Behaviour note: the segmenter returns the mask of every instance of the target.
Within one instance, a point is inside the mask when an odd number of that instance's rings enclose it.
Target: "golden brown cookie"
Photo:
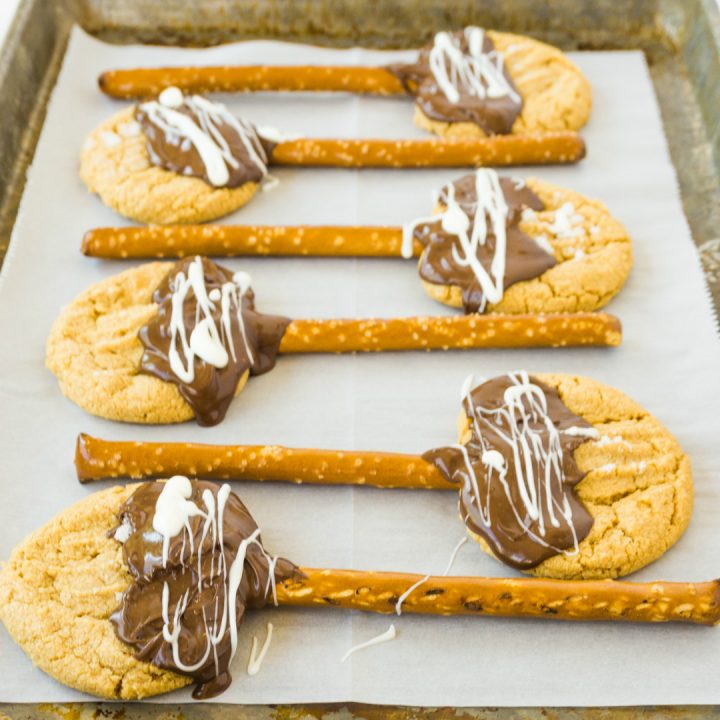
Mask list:
[[[75,689],[108,699],[134,700],[170,691],[189,684],[189,679],[135,659],[130,648],[117,639],[109,617],[117,607],[119,595],[131,584],[131,578],[122,556],[122,546],[106,534],[115,526],[118,509],[137,486],[114,487],[94,493],[67,509],[46,525],[32,534],[14,552],[0,573],[0,618],[11,636],[22,648],[36,666],[60,682]]]
[[[575,452],[574,456],[580,470],[586,474],[576,488],[578,496],[595,521],[589,535],[579,543],[578,553],[553,556],[528,572],[536,576],[559,579],[596,579],[620,577],[636,571],[657,559],[676,543],[689,524],[693,503],[693,487],[690,461],[669,431],[645,410],[620,391],[589,378],[557,374],[535,374],[538,379],[557,390],[561,399],[570,411],[582,417],[600,432],[600,439],[584,442]],[[461,442],[466,442],[469,437],[467,416],[462,413],[460,432]],[[479,535],[469,533],[485,551],[492,554],[488,545]]]
[[[632,247],[630,238],[622,225],[612,217],[601,202],[588,199],[578,193],[532,178],[527,180],[527,185],[543,201],[545,209],[541,211],[524,210],[520,224],[521,230],[551,249],[557,264],[537,278],[517,283],[507,288],[500,303],[488,303],[486,312],[511,313],[545,313],[593,311],[604,306],[619,292],[626,280],[632,265]],[[425,289],[432,298],[444,304],[459,308],[463,308],[462,293],[460,286],[438,285],[421,280]],[[435,211],[440,212],[443,208],[438,206]]]
[[[512,133],[533,133],[566,130],[577,130],[584,126],[588,119],[592,108],[592,93],[590,84],[574,63],[559,49],[528,37],[493,31],[486,31],[496,48],[503,56],[504,65],[523,100],[522,110],[512,127]],[[474,136],[485,136],[483,129],[471,122],[443,122],[429,118],[416,106],[414,120],[418,127],[445,137]]]
[[[244,205],[253,197],[258,188],[258,183],[248,182],[236,188],[214,187],[197,177],[187,177],[161,168],[151,164],[146,146],[146,140],[139,125],[134,119],[134,108],[127,108],[103,123],[89,135],[82,149],[80,161],[80,175],[90,191],[98,194],[104,203],[120,214],[130,219],[151,224],[194,223],[212,220],[232,212]]]
[[[180,394],[176,385],[139,372],[143,348],[137,333],[159,311],[152,299],[152,294],[174,264],[166,262],[152,262],[120,273],[92,286],[65,307],[51,329],[46,350],[46,365],[57,377],[63,394],[91,414],[112,420],[153,424],[184,422],[193,418],[193,412]],[[238,384],[236,395],[242,390],[249,375],[248,370]]]

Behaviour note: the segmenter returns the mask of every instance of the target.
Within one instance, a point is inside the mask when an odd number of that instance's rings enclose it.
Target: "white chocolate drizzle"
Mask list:
[[[574,426],[563,430],[563,433],[570,436],[587,438],[596,440],[600,438],[600,432],[595,428],[587,428]]]
[[[399,617],[402,613],[402,606],[405,601],[414,591],[416,589],[425,583],[432,577],[429,573],[412,585],[398,598],[395,607],[396,613]],[[452,551],[447,565],[442,575],[447,577],[459,551],[467,541],[467,537],[463,537],[456,545]]]
[[[459,267],[470,267],[482,290],[483,300],[477,312],[483,312],[487,301],[496,305],[504,296],[504,280],[507,252],[507,223],[509,211],[496,170],[482,168],[475,171],[475,195],[477,199],[473,219],[469,218],[456,199],[454,183],[444,185],[445,209],[440,215],[415,220],[403,226],[402,256],[406,258],[412,257],[413,247],[413,232],[419,224],[440,221],[442,230],[458,238],[452,249],[453,260]],[[484,267],[477,256],[479,246],[486,245],[490,230],[495,237],[495,246],[489,272]]]
[[[343,663],[353,654],[358,651],[364,649],[389,641],[395,638],[397,633],[394,624],[391,624],[387,630],[381,634],[355,646],[349,649],[341,659],[340,662]]]
[[[404,602],[412,593],[416,589],[425,583],[430,579],[431,575],[428,574],[410,586],[399,598],[395,606],[395,612],[399,617],[402,613],[402,606]]]
[[[460,100],[462,92],[480,99],[508,97],[519,103],[521,99],[508,81],[503,72],[503,56],[494,49],[487,53],[483,51],[485,32],[481,27],[469,26],[463,30],[468,49],[465,53],[458,42],[450,32],[439,32],[435,35],[432,48],[429,54],[429,67],[437,85],[450,103],[457,104]]]
[[[225,558],[225,552],[218,553],[218,574],[222,576],[225,585],[224,600],[221,607],[216,604],[213,618],[203,617],[206,646],[203,656],[193,665],[186,665],[180,656],[179,639],[182,629],[182,619],[190,601],[189,589],[177,601],[172,618],[169,611],[171,603],[169,582],[163,582],[162,599],[163,639],[171,645],[173,661],[179,670],[186,673],[196,672],[213,654],[216,670],[219,674],[217,648],[229,628],[231,645],[230,661],[237,651],[237,610],[236,599],[243,576],[247,548],[255,544],[269,564],[268,582],[265,591],[267,596],[272,588],[273,598],[276,602],[275,571],[276,557],[269,556],[259,541],[260,529],[256,528],[252,534],[241,542],[229,567]],[[189,519],[194,516],[201,516],[204,521],[197,554],[198,594],[203,590],[203,575],[201,571],[204,541],[209,534],[212,540],[211,547],[223,549],[224,517],[226,503],[231,491],[229,484],[223,484],[217,492],[217,497],[209,490],[204,490],[202,496],[204,510],[190,500],[192,488],[189,478],[182,476],[175,476],[166,482],[156,502],[152,523],[153,527],[163,538],[163,566],[166,566],[168,543],[174,537],[183,532],[183,540],[180,561],[191,557],[194,551]],[[258,661],[258,668],[267,650],[265,646]],[[269,645],[269,637],[264,645]]]
[[[209,183],[217,188],[226,185],[230,179],[229,168],[237,169],[240,164],[219,129],[222,124],[229,126],[237,133],[251,162],[259,169],[263,177],[267,176],[268,157],[258,138],[258,134],[251,124],[233,115],[223,104],[212,102],[200,96],[184,96],[176,86],[164,89],[157,101],[144,102],[140,107],[154,125],[164,132],[170,143],[179,145],[184,149],[194,146],[204,165]],[[199,121],[199,125],[177,109],[184,105],[189,108]]]
[[[253,354],[247,339],[242,312],[243,297],[250,287],[250,276],[240,270],[233,275],[233,279],[208,293],[205,281],[202,258],[197,256],[187,268],[187,276],[181,271],[172,280],[170,331],[171,335],[168,359],[171,370],[183,383],[192,383],[195,375],[194,361],[196,357],[217,368],[226,368],[230,356],[237,361],[236,341],[233,335],[232,318],[237,320],[244,349],[250,363],[254,362]],[[194,297],[196,323],[189,338],[185,324],[184,305],[191,290]],[[212,315],[219,305],[221,311],[219,327]]]
[[[466,407],[482,450],[482,461],[486,475],[486,493],[481,497],[477,475],[465,445],[454,445],[462,454],[473,492],[472,500],[477,507],[484,525],[491,527],[490,488],[495,480],[501,484],[518,525],[536,543],[566,555],[575,555],[579,549],[572,508],[563,485],[563,451],[558,430],[547,413],[547,403],[544,390],[530,381],[527,371],[507,373],[513,384],[504,391],[504,405],[497,408],[476,407],[471,398],[472,386],[466,393]],[[498,452],[500,459],[485,456],[494,451],[487,447],[482,431],[483,427],[491,428],[494,434],[507,444],[512,455],[521,507],[516,506],[507,478],[508,474],[502,454]],[[556,548],[544,539],[548,525],[556,528],[560,526],[559,517],[564,520],[572,534],[573,544],[571,549]],[[572,427],[564,431],[570,435],[597,437],[597,434],[586,433],[584,428]],[[541,424],[548,438],[545,448],[541,433],[532,428],[530,421]],[[538,527],[538,533],[534,533],[531,528],[533,521]],[[556,498],[553,492],[553,485],[560,490]],[[536,474],[535,465],[541,471]]]
[[[258,644],[257,637],[253,637],[250,655],[247,668],[247,674],[253,676],[257,674],[261,668],[262,664],[267,653],[273,636],[273,624],[269,622],[267,624],[266,638],[258,655],[257,652]]]
[[[461,548],[468,542],[468,537],[464,536],[456,545],[451,554],[447,565],[442,575],[446,577],[449,573]]]

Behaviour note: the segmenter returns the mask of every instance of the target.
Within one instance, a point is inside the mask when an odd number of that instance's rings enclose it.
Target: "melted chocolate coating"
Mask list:
[[[242,330],[235,312],[231,313],[232,341],[235,347],[236,359],[229,353],[228,364],[222,368],[217,368],[195,356],[194,361],[194,377],[191,383],[182,382],[173,371],[168,356],[171,343],[170,321],[172,312],[172,291],[176,276],[181,272],[187,275],[188,266],[196,259],[192,256],[176,263],[153,295],[153,301],[159,305],[158,314],[139,330],[139,338],[145,349],[141,361],[140,371],[177,385],[182,396],[192,408],[198,423],[203,426],[212,426],[222,421],[235,395],[238,383],[248,369],[252,376],[266,373],[274,367],[279,345],[290,319],[279,316],[265,315],[255,311],[253,291],[249,289],[242,295]],[[232,272],[203,257],[204,278],[208,293],[228,282],[232,282]],[[197,320],[195,295],[190,289],[183,307],[185,327],[189,338]],[[221,304],[217,301],[212,315],[216,325],[220,326]],[[242,333],[252,353],[252,359],[248,356]]]
[[[164,169],[182,175],[199,178],[211,185],[205,164],[193,143],[174,134],[170,134],[155,124],[141,104],[135,110],[135,118],[141,126],[146,139],[146,145],[151,163]],[[264,176],[263,170],[253,160],[242,138],[235,128],[221,120],[216,123],[216,128],[226,142],[232,156],[238,162],[236,167],[226,163],[230,178],[223,187],[235,188],[250,182],[260,183]],[[261,160],[266,166],[275,144],[259,136],[254,127],[249,126],[248,140]],[[198,127],[202,128],[198,114],[185,103],[175,110],[190,118]]]
[[[516,283],[538,277],[557,263],[554,257],[540,247],[534,239],[520,230],[521,210],[526,207],[540,211],[545,207],[539,197],[524,184],[520,188],[512,178],[501,178],[500,183],[509,211],[506,226],[506,258],[504,280],[504,289]],[[440,218],[435,222],[419,224],[414,231],[414,237],[425,246],[419,265],[419,274],[425,280],[433,284],[457,286],[461,288],[465,313],[479,312],[485,305],[484,293],[471,267],[460,266],[453,258],[453,247],[458,245],[458,237],[443,230]],[[472,223],[477,204],[474,174],[469,174],[454,182],[456,200]],[[496,238],[491,225],[488,221],[487,242],[478,246],[477,258],[489,273],[495,250]],[[444,189],[439,199],[444,205],[448,200]]]
[[[470,423],[470,437],[465,446],[478,486],[478,495],[485,507],[479,507],[473,484],[473,474],[469,471],[462,451],[457,447],[445,447],[426,452],[422,458],[435,465],[446,478],[460,486],[460,513],[470,531],[482,537],[502,562],[520,570],[534,568],[546,559],[574,546],[587,536],[594,520],[576,495],[574,488],[585,475],[578,468],[573,456],[574,450],[587,441],[587,437],[560,433],[561,456],[559,478],[554,473],[549,495],[544,481],[546,464],[541,462],[535,452],[530,455],[541,511],[538,520],[531,517],[522,501],[512,445],[502,438],[510,433],[507,421],[492,411],[505,406],[504,391],[514,384],[510,376],[505,375],[490,380],[473,389],[463,404]],[[591,428],[589,423],[569,410],[561,400],[556,390],[530,376],[529,380],[543,391],[547,404],[547,416],[559,431],[572,427]],[[505,490],[497,472],[482,463],[483,452],[494,450],[502,454],[507,470]],[[530,427],[538,433],[544,450],[549,448],[550,436],[541,418],[530,415],[527,400],[523,400]],[[548,501],[555,503],[557,528],[550,522],[546,510]],[[557,508],[562,508],[566,500],[572,512],[570,523]],[[525,421],[516,409],[513,415],[521,429]],[[540,523],[544,522],[544,536]]]
[[[222,612],[216,613],[216,608],[223,608],[227,589],[225,568],[231,567],[241,545],[258,527],[237,494],[230,492],[224,509],[222,545],[211,531],[202,538],[204,518],[198,515],[189,518],[189,531],[192,538],[192,551],[187,528],[170,540],[167,567],[162,564],[162,536],[153,529],[155,506],[163,487],[162,482],[148,482],[142,484],[121,507],[118,513],[119,525],[130,524],[130,533],[123,546],[123,556],[134,581],[123,594],[120,606],[110,618],[119,639],[132,647],[137,658],[167,670],[191,677],[197,684],[193,694],[196,699],[213,697],[226,689],[232,681],[228,667],[232,654],[229,622],[217,645],[217,664],[212,651],[205,661],[200,663],[207,649],[208,630],[216,635],[221,625]],[[238,628],[247,608],[263,608],[268,602],[271,569],[268,557],[257,543],[249,543],[246,549],[242,577],[236,597],[236,616]],[[169,618],[173,618],[176,609],[184,594],[188,593],[186,608],[179,618],[181,630],[178,642],[180,660],[185,666],[200,665],[191,672],[179,668],[173,657],[173,646],[163,638],[162,594],[165,582],[169,588]],[[204,481],[193,480],[191,500],[199,509],[206,509],[201,495],[208,490],[217,498],[219,485]],[[276,583],[294,577],[300,572],[290,561],[279,558],[273,568]]]
[[[428,118],[445,122],[468,122],[478,125],[487,135],[510,134],[514,123],[522,109],[522,103],[508,96],[482,98],[472,94],[461,86],[457,87],[460,96],[458,102],[454,103],[449,100],[438,86],[429,66],[429,57],[433,44],[431,43],[421,49],[416,63],[406,64],[391,64],[385,68],[398,78],[408,93],[414,97],[417,105]],[[458,31],[452,34],[453,41],[458,44],[464,53],[468,53],[468,45],[464,31]],[[494,44],[485,32],[482,45],[484,54],[494,51]],[[505,67],[502,74],[515,92],[520,95]]]

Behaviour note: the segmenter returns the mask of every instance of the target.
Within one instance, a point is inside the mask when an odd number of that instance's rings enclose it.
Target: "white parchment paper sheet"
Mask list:
[[[77,249],[86,228],[123,222],[86,191],[77,175],[78,153],[87,132],[123,106],[100,95],[95,86],[97,71],[118,66],[196,63],[377,63],[413,54],[325,50],[258,41],[205,51],[106,46],[75,30],[47,117],[0,282],[0,484],[0,557],[7,558],[13,546],[63,508],[92,491],[75,482],[72,460],[74,440],[80,430],[110,438],[262,443],[418,452],[453,440],[461,383],[470,371],[487,377],[515,368],[586,374],[621,388],[656,414],[678,437],[693,461],[698,501],[689,531],[673,550],[634,579],[705,580],[720,573],[720,498],[716,408],[720,392],[720,347],[697,257],[684,219],[647,70],[641,53],[583,53],[574,57],[593,84],[595,110],[585,133],[589,157],[576,167],[533,168],[530,173],[602,199],[626,225],[635,242],[635,266],[627,286],[609,308],[623,319],[626,340],[618,350],[553,350],[281,358],[275,371],[252,381],[217,428],[124,426],[92,418],[63,398],[43,362],[46,335],[61,306],[89,285],[128,265],[84,259]],[[338,663],[348,647],[386,630],[391,618],[334,611],[269,611],[253,614],[243,630],[231,688],[218,700],[242,703],[353,701],[423,705],[615,705],[720,702],[720,631],[696,627],[569,624],[539,621],[395,617],[398,639]],[[267,549],[306,565],[440,573],[462,534],[454,494],[246,485],[237,488],[262,528]],[[412,264],[398,260],[257,259],[227,263],[250,271],[260,310],[297,316],[367,316],[449,312],[425,297]],[[227,221],[266,223],[399,223],[429,212],[432,190],[463,171],[363,171],[290,169],[277,171],[281,186],[258,197]],[[254,121],[317,136],[421,136],[412,126],[409,100],[347,97],[254,95],[227,98],[232,109]],[[0,639],[0,701],[69,701],[83,698],[36,670],[3,630]],[[501,576],[513,573],[469,544],[460,550],[454,573]],[[261,674],[249,678],[244,672],[251,639],[271,617],[276,634]],[[175,702],[189,699],[187,691],[164,699]]]

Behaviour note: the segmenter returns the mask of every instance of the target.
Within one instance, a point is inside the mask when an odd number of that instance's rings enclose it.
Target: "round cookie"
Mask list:
[[[532,178],[527,180],[527,185],[543,202],[545,209],[541,211],[524,210],[519,227],[523,232],[548,244],[552,250],[557,264],[538,277],[530,280],[516,283],[506,289],[500,302],[488,304],[485,312],[517,314],[534,313],[590,312],[602,307],[623,287],[632,265],[632,243],[624,227],[612,217],[601,202],[588,199],[578,193]],[[424,288],[433,299],[452,307],[463,308],[462,292],[459,286],[433,284],[420,278]],[[439,207],[435,210],[440,212],[445,208]]]
[[[108,699],[134,700],[171,691],[189,684],[191,680],[136,659],[130,649],[117,638],[109,618],[118,605],[118,597],[131,583],[131,577],[122,556],[122,545],[106,535],[115,526],[117,510],[138,485],[115,486],[93,494],[67,509],[46,525],[32,534],[14,552],[0,573],[0,618],[11,636],[22,648],[36,666],[60,682],[75,689]]]
[[[143,348],[137,332],[159,311],[151,296],[173,265],[173,262],[152,262],[133,268],[93,285],[66,306],[52,327],[46,349],[46,365],[56,376],[63,394],[86,411],[107,419],[139,423],[158,424],[183,422],[194,418],[194,413],[175,385],[139,371]],[[236,395],[243,389],[249,375],[247,370],[238,383]]]
[[[570,411],[584,418],[601,433],[600,439],[586,441],[573,453],[579,469],[586,474],[576,487],[577,495],[593,518],[594,523],[587,537],[579,543],[577,554],[559,554],[547,559],[527,572],[538,577],[561,579],[592,579],[615,578],[632,573],[659,558],[680,538],[689,523],[693,504],[693,487],[690,461],[668,430],[645,410],[620,391],[589,378],[558,374],[535,374],[538,379],[557,390],[561,399]],[[461,415],[460,441],[465,443],[469,438],[467,416]],[[468,531],[486,553],[494,555],[483,538]]]
[[[80,176],[90,191],[98,194],[103,202],[121,215],[136,221],[152,224],[199,223],[215,219],[234,211],[247,203],[258,190],[258,183],[248,182],[236,188],[215,188],[199,178],[183,176],[151,164],[146,146],[146,140],[139,125],[134,119],[134,108],[127,108],[103,123],[89,135],[82,149],[80,161]]]
[[[512,126],[512,134],[531,133],[570,130],[578,130],[586,124],[592,108],[592,93],[590,84],[574,63],[559,49],[525,36],[491,31],[486,31],[496,49],[503,55],[505,67],[523,99],[522,111]],[[473,136],[484,137],[486,133],[477,125],[470,122],[443,122],[428,117],[416,105],[414,119],[416,126],[436,134],[447,137]]]

